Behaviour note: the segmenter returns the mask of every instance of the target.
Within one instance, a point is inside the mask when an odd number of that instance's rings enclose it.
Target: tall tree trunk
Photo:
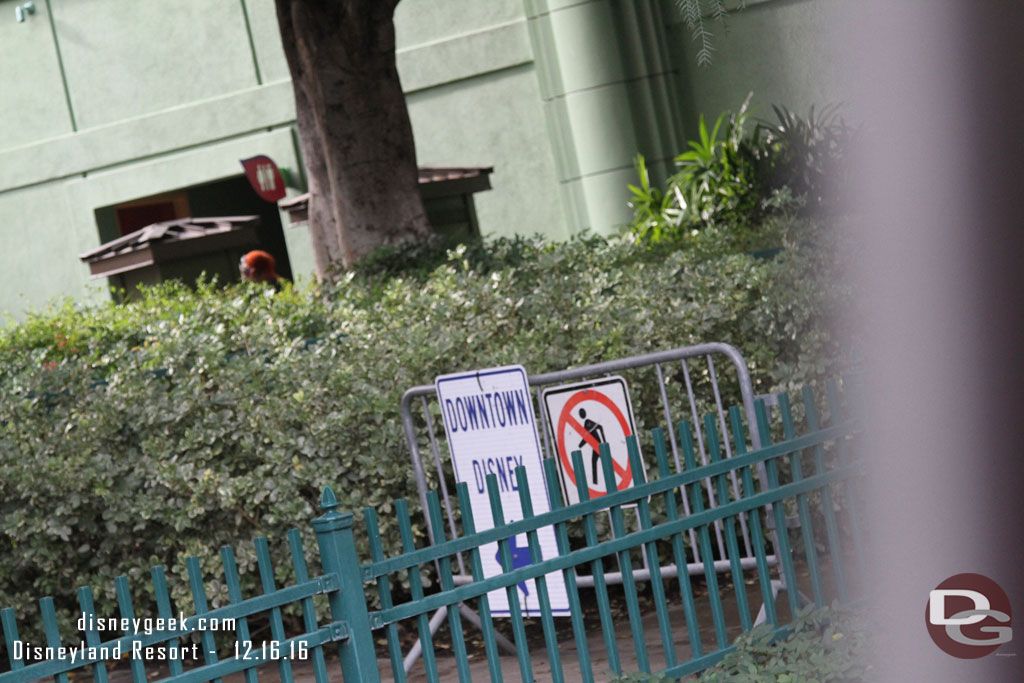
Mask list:
[[[427,236],[429,229],[418,187],[418,174],[411,125],[396,67],[393,16],[398,0],[276,0],[279,25],[295,92],[299,136],[305,160],[310,192],[310,228],[318,277],[328,276],[330,266],[339,263],[347,268],[376,246]]]

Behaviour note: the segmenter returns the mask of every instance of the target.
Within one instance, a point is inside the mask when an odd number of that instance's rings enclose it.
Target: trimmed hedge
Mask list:
[[[346,511],[378,506],[386,541],[397,547],[391,501],[399,496],[417,499],[398,411],[402,391],[446,372],[519,362],[533,373],[711,340],[734,343],[751,363],[757,391],[800,384],[834,372],[838,349],[825,317],[831,298],[845,295],[834,282],[832,252],[807,245],[808,226],[786,224],[773,228],[775,237],[796,244],[769,260],[728,252],[728,244],[677,252],[594,238],[555,244],[519,239],[454,250],[433,270],[422,265],[440,252],[387,252],[333,286],[307,289],[201,285],[195,290],[174,283],[147,290],[139,302],[88,308],[65,302],[0,332],[0,606],[15,606],[22,624],[40,596],[53,595],[66,615],[75,612],[74,588],[85,583],[98,588],[98,603],[111,604],[114,577],[126,573],[137,591],[149,585],[148,567],[165,564],[174,600],[189,605],[184,557],[197,555],[206,574],[217,577],[219,545],[236,545],[245,594],[259,592],[251,537],[268,535],[275,557],[285,558],[285,531],[297,525],[312,550],[311,526],[322,487],[331,485]],[[213,606],[227,603],[221,579],[207,583]],[[277,562],[280,581],[289,574],[288,562]]]

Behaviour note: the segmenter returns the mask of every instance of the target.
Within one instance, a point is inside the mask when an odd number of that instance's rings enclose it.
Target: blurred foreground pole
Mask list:
[[[856,76],[851,118],[866,120],[868,129],[855,179],[863,252],[855,266],[868,299],[862,313],[850,312],[866,334],[865,358],[872,473],[864,494],[874,529],[872,592],[876,609],[868,615],[881,635],[875,658],[879,681],[1024,681],[1024,347],[1024,10],[1021,3],[936,0],[863,0],[841,9],[844,65]],[[976,660],[957,659],[937,649],[924,628],[928,592],[949,576],[965,572],[983,573],[1001,585],[1013,604],[1014,639],[992,655]]]

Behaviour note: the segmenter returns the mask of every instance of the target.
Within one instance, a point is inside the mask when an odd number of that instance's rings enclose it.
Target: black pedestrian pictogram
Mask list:
[[[595,421],[586,417],[586,410],[580,407],[579,412],[579,416],[584,419],[583,425],[586,432],[594,438],[590,443],[592,451],[592,461],[593,483],[597,485],[598,479],[599,465],[600,459],[599,446],[594,444],[606,443],[605,433],[603,427]],[[581,449],[587,444],[588,440],[585,436],[579,443],[577,447]]]

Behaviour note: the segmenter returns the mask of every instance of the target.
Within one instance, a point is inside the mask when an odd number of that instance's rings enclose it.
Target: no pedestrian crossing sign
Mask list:
[[[550,512],[549,501],[533,407],[525,369],[517,365],[444,375],[436,378],[435,383],[456,479],[467,484],[472,512],[477,532],[495,527],[486,485],[487,475],[494,474],[497,480],[505,523],[524,519],[519,496],[520,483],[515,476],[516,466],[525,467],[534,515]],[[570,610],[562,572],[546,575],[545,580],[553,614],[567,616]],[[519,602],[524,615],[539,615],[540,607],[535,580],[518,583]],[[484,578],[503,574],[497,542],[480,547]],[[523,534],[510,539],[513,569],[531,564],[527,535]],[[543,559],[549,559],[558,555],[553,528],[546,527],[537,531]],[[487,594],[492,614],[509,616],[510,608],[506,591],[498,590]]]
[[[616,479],[616,488],[621,489],[633,485],[635,481],[628,455],[626,437],[635,434],[635,424],[626,383],[622,377],[615,376],[550,388],[543,392],[544,407],[557,451],[558,465],[567,504],[579,502],[577,483],[579,476],[585,481],[591,498],[605,495],[608,490],[599,456],[601,443],[608,443]],[[581,450],[584,472],[576,472],[573,467],[572,452]]]

